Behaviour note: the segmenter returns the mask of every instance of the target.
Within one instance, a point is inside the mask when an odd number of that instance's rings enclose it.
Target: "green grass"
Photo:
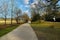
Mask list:
[[[20,24],[14,24],[16,25],[9,26],[5,28],[0,29],[0,37],[1,37],[6,34],[10,32],[14,29],[18,27]]]
[[[40,23],[38,22],[33,22],[31,25],[34,30],[35,31],[37,36],[39,40],[60,40],[60,24],[59,26],[60,23],[58,22],[50,22],[44,21]]]

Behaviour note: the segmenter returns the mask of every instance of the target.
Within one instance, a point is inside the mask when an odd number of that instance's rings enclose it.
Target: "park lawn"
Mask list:
[[[36,22],[32,22],[31,25],[35,32],[39,40],[60,40],[60,22],[51,22],[43,21],[39,23],[38,21]]]
[[[6,34],[10,32],[14,29],[18,27],[20,24],[13,24],[12,26],[8,24],[5,26],[3,24],[4,28],[0,28],[0,37],[1,37]],[[1,25],[1,27],[2,27],[2,26]]]
[[[5,24],[5,21],[0,19],[0,25],[1,25]],[[6,20],[6,24],[10,24],[11,24],[11,20]],[[12,22],[13,24],[17,22],[15,21],[14,19]]]

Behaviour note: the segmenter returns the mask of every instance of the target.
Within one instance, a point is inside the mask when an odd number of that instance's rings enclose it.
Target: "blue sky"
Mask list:
[[[33,0],[15,0],[16,6],[22,10],[22,12],[28,12],[26,13],[30,16],[31,15],[30,12],[30,5],[35,1]]]
[[[26,13],[30,16],[31,15],[30,12],[30,5],[35,1],[33,0],[15,0],[16,6],[20,8],[22,11],[23,12],[28,12]]]
[[[14,5],[22,10],[22,12],[27,12],[28,15],[30,16],[32,14],[30,14],[30,5],[35,2],[36,2],[36,0],[14,0]],[[11,0],[0,0],[0,7],[3,2],[6,1],[9,4],[9,9],[11,5],[10,5],[11,4]],[[60,5],[60,2],[57,3]],[[10,14],[8,15],[8,17],[11,17],[9,16]],[[10,13],[10,12],[9,12]]]
[[[35,1],[33,0],[14,0],[14,6],[15,6],[21,9],[23,13],[26,12],[28,12],[26,13],[30,16],[31,15],[29,9],[30,11],[30,5]],[[11,9],[11,0],[0,0],[0,7],[4,2],[8,3],[9,9],[9,14],[10,12],[11,13],[10,9],[11,11],[10,7]],[[12,15],[8,14],[8,17],[12,17],[10,16]]]
[[[34,0],[16,0],[17,4],[18,7],[22,9],[23,12],[29,12],[30,8],[30,5],[36,1]],[[57,3],[60,5],[60,2]]]
[[[30,8],[30,5],[35,1],[33,0],[16,0],[16,4],[17,2],[16,6],[20,8],[23,12],[29,12]]]

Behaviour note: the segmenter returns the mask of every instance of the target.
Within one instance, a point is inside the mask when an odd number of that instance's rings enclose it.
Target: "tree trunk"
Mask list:
[[[11,9],[11,26],[12,24],[12,15],[13,11]]]
[[[18,16],[16,19],[16,23],[18,24]]]
[[[6,24],[6,14],[5,16],[5,26]]]
[[[18,25],[18,18],[19,20],[18,14],[17,12],[17,16],[16,21]]]
[[[11,26],[12,24],[12,17],[11,19]]]

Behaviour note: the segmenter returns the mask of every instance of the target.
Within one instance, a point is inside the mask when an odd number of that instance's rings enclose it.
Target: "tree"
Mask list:
[[[57,6],[60,6],[56,4],[60,1],[58,0],[47,0],[45,1],[50,4],[46,5],[46,10],[47,14],[45,18],[47,19],[45,20],[52,20],[55,15],[56,17],[59,7],[60,9],[60,7]]]
[[[26,22],[28,22],[29,18],[28,14],[25,12],[24,11],[23,18],[25,21]]]
[[[38,13],[36,13],[36,11],[32,9],[31,14],[32,12],[32,21],[35,21],[40,20],[40,14]]]
[[[6,25],[7,16],[8,12],[8,5],[4,0],[3,6],[2,4],[2,8],[1,12],[2,10],[2,15],[4,16],[5,24]]]
[[[13,13],[14,9],[13,11],[14,4],[14,0],[11,0],[11,26],[12,24],[13,17]]]
[[[35,3],[31,5],[31,11],[32,21],[35,21],[40,20],[40,14],[41,6],[39,4]]]
[[[14,12],[15,11],[14,13],[17,24],[19,23],[19,20],[22,13],[21,9],[20,9],[16,7],[15,8]]]

